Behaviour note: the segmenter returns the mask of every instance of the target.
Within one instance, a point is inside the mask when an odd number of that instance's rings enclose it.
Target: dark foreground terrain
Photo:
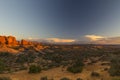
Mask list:
[[[57,45],[43,44],[41,48],[36,47],[32,45],[32,46],[29,45],[9,47],[1,47],[0,50],[0,80],[120,80],[120,46],[118,45],[73,45]]]

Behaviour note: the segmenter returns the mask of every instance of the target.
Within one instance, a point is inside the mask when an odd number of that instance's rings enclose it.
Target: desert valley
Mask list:
[[[69,45],[61,44],[47,44],[34,41],[29,41],[25,40],[17,41],[15,37],[11,36],[0,36],[0,80],[120,80],[120,46],[118,45],[113,45],[87,44],[76,45],[76,44]]]
[[[0,0],[0,80],[120,80],[120,0]]]

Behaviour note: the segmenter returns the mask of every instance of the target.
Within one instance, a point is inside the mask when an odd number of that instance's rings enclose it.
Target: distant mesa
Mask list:
[[[0,36],[0,45],[6,45],[10,46],[23,45],[31,45],[32,43],[32,42],[22,39],[21,41],[17,41],[15,37],[13,36]]]

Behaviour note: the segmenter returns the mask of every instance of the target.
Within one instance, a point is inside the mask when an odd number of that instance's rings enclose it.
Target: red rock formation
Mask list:
[[[21,45],[28,45],[30,43],[26,40],[22,39],[21,41]]]
[[[41,46],[42,45],[37,42],[33,42],[22,39],[21,41],[17,41],[15,37],[11,36],[0,36],[0,46],[17,46],[21,45],[26,46],[33,46],[37,48],[38,49],[43,49],[43,47]]]
[[[6,39],[8,45],[17,45],[17,43],[16,38],[12,36],[8,36]]]
[[[17,45],[17,42],[15,37],[11,36],[5,37],[7,36],[0,36],[0,44],[5,45],[10,45],[10,46],[14,45],[12,46]]]
[[[6,44],[6,37],[4,36],[0,36],[0,44]]]

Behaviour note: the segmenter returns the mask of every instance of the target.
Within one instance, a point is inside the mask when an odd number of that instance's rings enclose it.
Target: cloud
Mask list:
[[[93,43],[93,44],[120,44],[120,37],[118,36],[118,37],[103,37],[103,36],[98,36],[98,35],[85,35],[85,39],[82,39],[82,38],[78,40],[76,39],[47,38],[47,39],[44,38],[44,39],[40,39],[40,38],[32,38],[32,37],[29,37],[28,40],[31,40],[31,41],[39,41],[39,42],[49,42],[49,43],[68,43],[69,44],[69,43],[75,43],[75,44],[88,44],[88,43]],[[88,38],[87,40],[86,38]],[[88,40],[88,39],[90,39]]]
[[[26,37],[26,40],[37,41],[42,40],[39,38],[28,37],[27,39]]]
[[[108,38],[99,40],[94,43],[105,44],[120,44],[120,37],[110,37]]]
[[[47,38],[49,39],[45,39],[50,42],[63,43],[68,43],[76,41],[73,39],[66,39],[54,38]]]
[[[33,40],[33,38],[31,37],[29,37],[28,40]]]
[[[99,39],[104,39],[106,37],[95,35],[86,35],[84,36],[92,41],[101,40]]]

